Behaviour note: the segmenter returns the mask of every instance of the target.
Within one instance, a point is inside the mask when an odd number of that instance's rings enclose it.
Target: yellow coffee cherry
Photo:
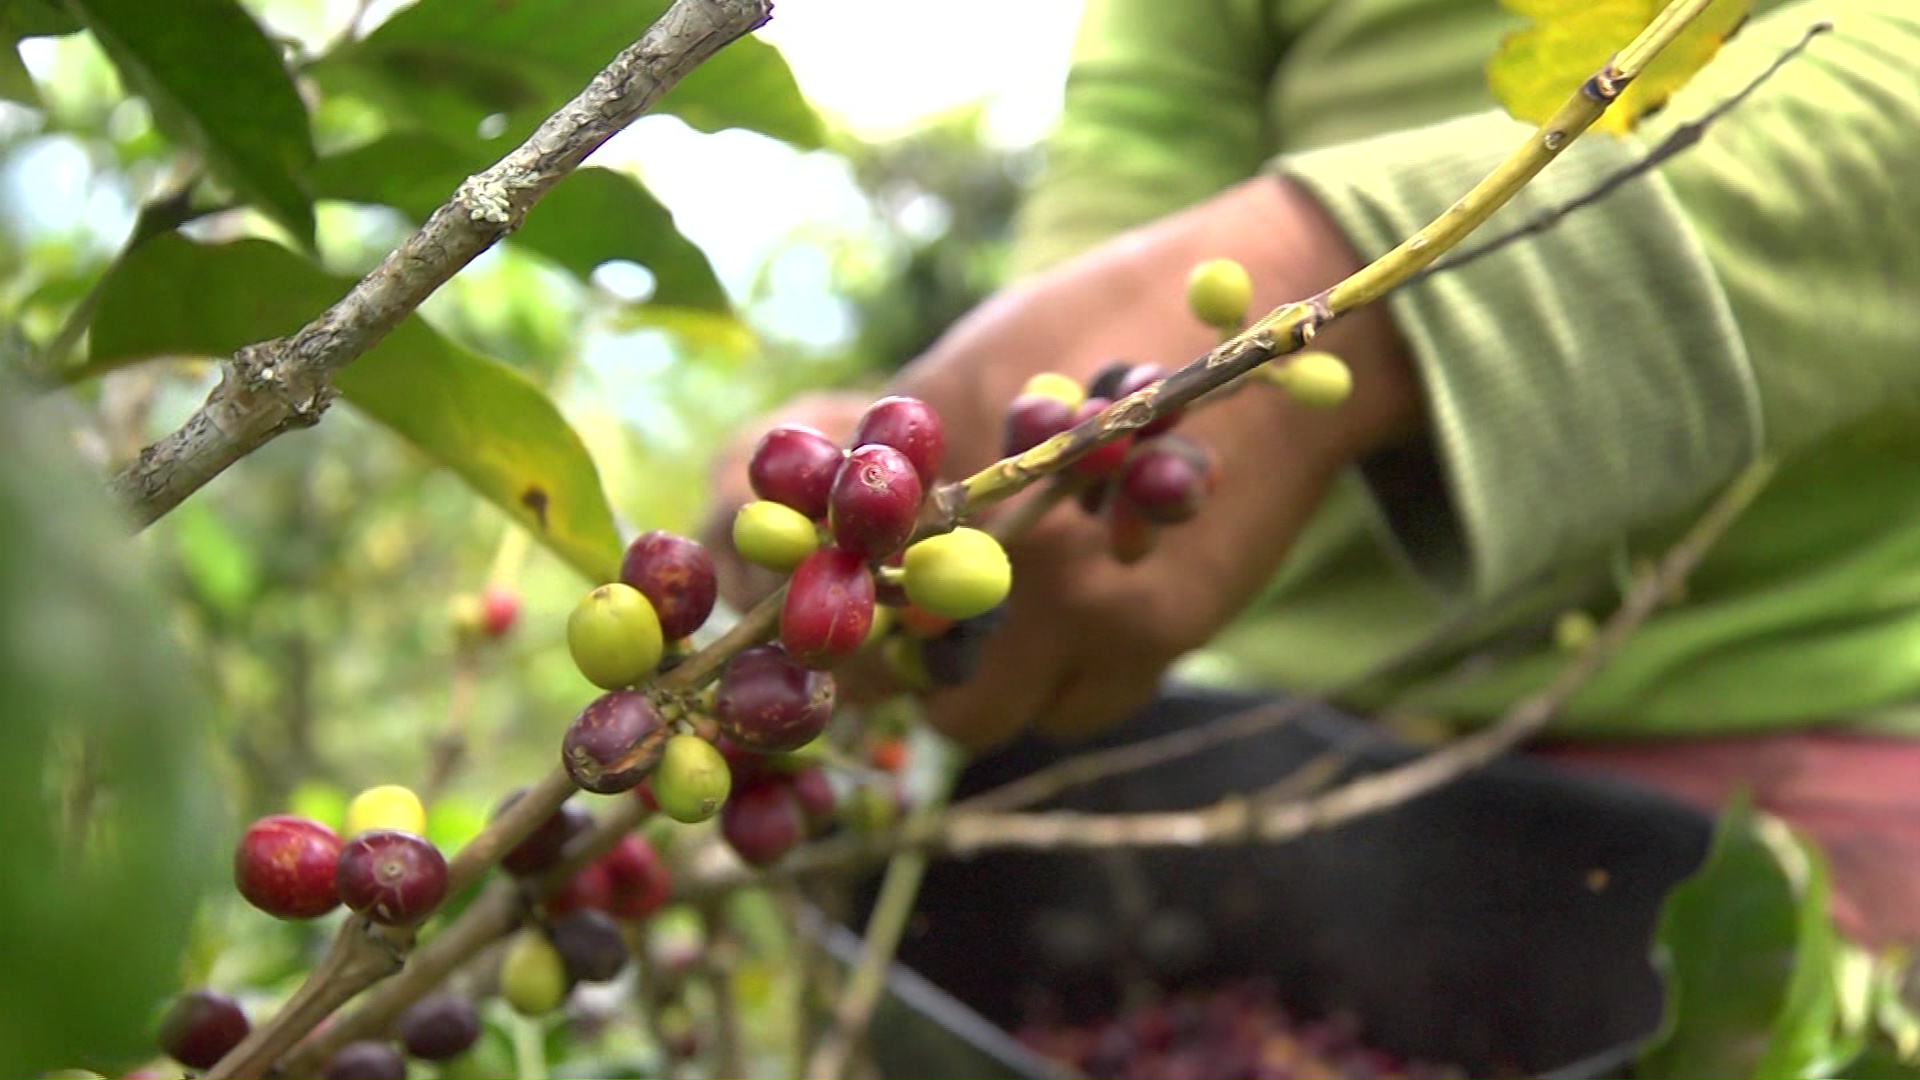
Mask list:
[[[912,603],[930,613],[957,620],[981,615],[999,605],[1007,596],[1011,583],[1011,569],[1006,552],[991,534],[963,526],[948,533],[927,538],[909,547],[903,559],[903,587]]]
[[[1186,296],[1189,308],[1196,318],[1210,326],[1224,330],[1236,329],[1245,319],[1253,294],[1252,282],[1246,269],[1237,261],[1226,258],[1215,258],[1196,264],[1188,276]]]
[[[380,785],[362,791],[347,804],[341,839],[350,839],[362,833],[378,829],[394,830],[422,835],[426,832],[427,814],[421,801],[413,791],[401,785]]]
[[[1298,405],[1317,410],[1333,409],[1343,403],[1351,396],[1352,376],[1350,369],[1338,356],[1322,351],[1306,351],[1288,358],[1283,358],[1270,365],[1273,372],[1272,378]]]
[[[1049,398],[1060,402],[1070,409],[1076,409],[1084,402],[1086,395],[1081,383],[1066,375],[1053,372],[1045,372],[1030,377],[1021,389],[1021,396],[1036,396]]]

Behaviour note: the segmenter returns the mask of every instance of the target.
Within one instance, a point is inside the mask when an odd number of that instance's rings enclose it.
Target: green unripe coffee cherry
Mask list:
[[[1023,386],[1020,396],[1034,396],[1050,398],[1059,401],[1069,409],[1077,409],[1086,399],[1086,391],[1080,382],[1066,375],[1054,372],[1044,372],[1033,376]]]
[[[917,542],[905,551],[902,583],[910,601],[927,612],[955,620],[975,617],[993,609],[1005,599],[1011,586],[1011,567],[1004,549],[991,535],[976,529],[964,527]]]
[[[907,634],[887,638],[881,647],[881,657],[888,671],[903,689],[913,691],[924,691],[933,688],[932,679],[926,669],[919,639]]]
[[[896,617],[892,608],[882,605],[876,605],[868,635],[860,647],[861,651],[872,651],[887,639],[896,621]]]
[[[691,824],[711,819],[721,808],[731,792],[731,769],[722,754],[710,743],[696,735],[676,734],[667,741],[650,783],[652,794],[662,813],[682,823]]]
[[[1559,616],[1554,625],[1554,640],[1557,647],[1564,651],[1575,652],[1587,648],[1598,635],[1598,627],[1592,616],[1581,610],[1570,610]]]
[[[782,573],[790,572],[819,546],[819,537],[814,523],[803,514],[783,504],[767,500],[746,503],[736,514],[732,534],[734,545],[741,556],[756,565]]]
[[[841,813],[848,827],[857,834],[870,836],[885,832],[896,824],[899,814],[899,805],[893,792],[879,784],[866,783],[853,788],[846,797]]]
[[[499,974],[500,993],[508,1005],[523,1016],[538,1017],[551,1013],[565,1002],[569,989],[569,981],[563,957],[542,932],[535,930],[523,930],[517,934],[507,948]]]
[[[664,638],[657,614],[648,599],[638,590],[619,582],[600,586],[583,598],[569,617],[567,629],[569,647],[576,666],[588,680],[603,689],[613,690],[636,685],[655,669],[664,653]]]
[[[1296,403],[1311,409],[1331,409],[1345,402],[1350,396],[1352,389],[1352,374],[1347,365],[1335,355],[1321,351],[1307,351],[1277,362],[1274,379]]]
[[[1252,282],[1246,269],[1236,261],[1224,257],[1197,263],[1190,273],[1187,283],[1187,302],[1192,313],[1202,322],[1223,330],[1237,329],[1245,319],[1253,294]]]

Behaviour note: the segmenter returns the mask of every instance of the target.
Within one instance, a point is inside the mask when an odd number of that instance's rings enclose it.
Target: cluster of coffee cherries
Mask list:
[[[1137,562],[1152,551],[1160,529],[1189,521],[1196,516],[1219,481],[1218,457],[1204,444],[1173,431],[1184,416],[1181,409],[1167,409],[1142,428],[1123,435],[1078,458],[1069,468],[1069,476],[1077,482],[1079,503],[1087,513],[1104,518],[1112,557],[1123,563]],[[1100,413],[1114,402],[1165,378],[1168,372],[1161,364],[1117,361],[1104,367],[1084,386],[1063,375],[1048,373],[1032,377],[1007,409],[1003,450],[1008,455],[1020,454]]]
[[[339,833],[314,819],[284,814],[264,817],[248,828],[235,851],[235,878],[241,896],[266,913],[288,920],[315,920],[344,905],[385,926],[412,926],[424,920],[446,895],[447,865],[436,849],[418,835],[425,824],[424,808],[413,792],[396,784],[365,790],[349,804]],[[628,961],[628,928],[666,905],[671,893],[671,872],[650,841],[632,832],[563,883],[540,905],[529,927],[515,935],[502,969],[499,992],[509,1005],[528,1016],[552,1012],[582,983],[610,981]],[[482,1026],[473,1001],[446,990],[424,998],[400,1015],[394,1040],[364,1040],[343,1046],[325,1068],[327,1077],[406,1077],[408,1057],[431,1062],[448,1062],[473,1047]],[[204,987],[178,996],[158,1024],[160,1048],[191,1070],[209,1070],[247,1036],[251,1023],[236,998]],[[558,810],[500,860],[506,873],[529,882],[543,877],[558,867],[568,846],[594,826],[590,813],[570,803]],[[525,795],[517,790],[495,807],[496,817]]]
[[[235,849],[233,871],[237,891],[253,906],[280,919],[302,921],[324,917],[343,906],[380,925],[411,928],[426,919],[447,895],[449,867],[440,850],[424,836],[427,813],[417,795],[401,785],[382,785],[363,791],[348,804],[342,829],[296,814],[273,814],[257,820],[246,829]],[[207,1070],[241,1042],[251,1029],[244,1011],[232,997],[212,989],[196,989],[174,999],[159,1024],[160,1049],[190,1069]],[[372,1048],[355,1045],[333,1076],[390,1075],[355,1071]],[[382,1053],[399,1054],[383,1045]]]
[[[1362,1042],[1359,1026],[1342,1017],[1307,1019],[1284,1009],[1271,985],[1261,980],[1241,980],[1209,990],[1147,995],[1120,1015],[1091,1023],[1067,1024],[1045,1015],[1032,1015],[1016,1034],[1029,1047],[1089,1078],[1150,1077],[1211,1077],[1262,1080],[1285,1077],[1450,1078],[1467,1075],[1459,1069],[1409,1059]]]
[[[844,448],[812,427],[773,428],[757,443],[747,469],[756,500],[740,508],[733,523],[733,543],[743,559],[788,576],[775,641],[744,649],[726,661],[711,689],[664,695],[651,681],[681,661],[716,605],[717,586],[713,556],[696,541],[657,530],[638,537],[625,553],[619,579],[584,596],[568,620],[568,646],[580,672],[605,692],[575,717],[562,742],[562,762],[578,787],[604,796],[633,790],[649,809],[689,825],[719,816],[719,834],[746,863],[765,865],[846,818],[868,823],[898,804],[893,792],[866,792],[844,807],[831,778],[804,750],[821,736],[835,712],[837,689],[831,669],[884,638],[894,606],[948,622],[980,615],[1002,604],[1012,580],[1006,554],[988,534],[963,528],[910,543],[945,450],[944,429],[936,412],[918,399],[889,396],[872,404]]]
[[[562,1008],[579,985],[614,981],[628,967],[638,926],[668,903],[672,893],[671,869],[653,845],[640,833],[628,833],[606,852],[564,881],[539,906],[538,915],[508,941],[500,964],[499,985],[500,996],[514,1011],[529,1017],[545,1016]],[[595,826],[592,814],[571,802],[555,811],[500,860],[503,870],[519,879],[537,880],[551,873],[561,862],[568,848]],[[499,814],[523,797],[525,792],[513,792],[496,810]]]

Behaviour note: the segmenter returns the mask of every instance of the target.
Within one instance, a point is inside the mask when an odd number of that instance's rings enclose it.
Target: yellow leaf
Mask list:
[[[1531,25],[1508,35],[1486,68],[1491,91],[1511,115],[1523,121],[1542,123],[1617,51],[1626,45],[1666,6],[1665,0],[1500,0],[1505,7],[1531,20]],[[1748,15],[1751,0],[1715,0],[1636,78],[1593,127],[1620,135],[1632,130],[1642,118],[1660,107],[1717,53]]]

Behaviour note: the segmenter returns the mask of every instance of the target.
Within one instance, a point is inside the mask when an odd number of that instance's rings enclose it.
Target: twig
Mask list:
[[[274,1017],[273,1022],[256,1028],[206,1074],[209,1080],[262,1075],[267,1068],[315,1026],[364,987],[400,968],[403,954],[394,947],[395,932],[372,926],[363,916],[354,915],[343,924],[323,961]]]
[[[658,1049],[662,1064],[656,1071],[662,1077],[680,1076],[685,1059],[678,1051],[678,1047],[661,1021],[662,1008],[670,999],[656,966],[636,947],[635,952],[635,995],[639,1014],[649,1037]]]
[[[538,200],[604,142],[632,122],[699,63],[769,19],[771,0],[677,0],[635,43],[619,54],[581,93],[544,122],[520,147],[461,185],[453,197],[330,309],[289,337],[247,346],[224,364],[221,381],[198,410],[176,431],[148,447],[110,482],[111,492],[142,527],[156,520],[238,460],[284,432],[317,423],[334,394],[330,378],[377,343],[455,273],[518,226]]]
[[[1315,799],[1261,809],[1245,798],[1228,799],[1199,811],[1113,815],[1094,815],[1060,812],[1037,814],[953,814],[937,833],[920,838],[958,856],[992,847],[1073,848],[1120,846],[1193,846],[1230,840],[1276,843],[1401,805],[1493,760],[1539,732],[1569,699],[1606,665],[1616,651],[1692,570],[1771,479],[1773,464],[1763,460],[1745,470],[1676,546],[1638,582],[1592,642],[1541,691],[1521,701],[1496,724],[1400,767],[1347,783]]]
[[[1574,213],[1600,201],[1700,142],[1709,127],[1741,104],[1821,34],[1833,30],[1832,22],[1820,21],[1807,28],[1804,34],[1740,89],[1699,116],[1672,129],[1654,148],[1636,161],[1603,178],[1596,186],[1578,197],[1546,211],[1526,223],[1440,261],[1412,276],[1405,284],[1410,285],[1466,265],[1522,239],[1545,232]]]
[[[512,1054],[516,1071],[521,1080],[536,1080],[550,1075],[545,1048],[545,1026],[540,1020],[530,1017],[517,1015],[512,1018],[511,1029]]]
[[[702,917],[706,944],[697,971],[713,999],[715,1057],[711,1073],[717,1078],[743,1078],[746,1071],[738,1004],[733,980],[735,940],[722,903],[716,901],[703,906]]]
[[[467,727],[476,701],[480,667],[478,650],[472,643],[462,641],[456,647],[450,684],[447,720],[434,741],[428,775],[420,793],[421,800],[429,804],[441,794],[464,763],[468,747]]]
[[[867,928],[861,959],[834,1008],[832,1023],[810,1057],[805,1075],[813,1080],[834,1080],[841,1075],[847,1062],[865,1032],[885,986],[886,976],[912,915],[930,855],[924,850],[902,851],[890,861]]]
[[[1282,726],[1296,718],[1312,704],[1299,698],[1238,711],[1206,723],[1102,751],[1080,754],[954,804],[955,812],[1007,811],[1036,805],[1074,788],[1184,758],[1220,744],[1245,738]]]

